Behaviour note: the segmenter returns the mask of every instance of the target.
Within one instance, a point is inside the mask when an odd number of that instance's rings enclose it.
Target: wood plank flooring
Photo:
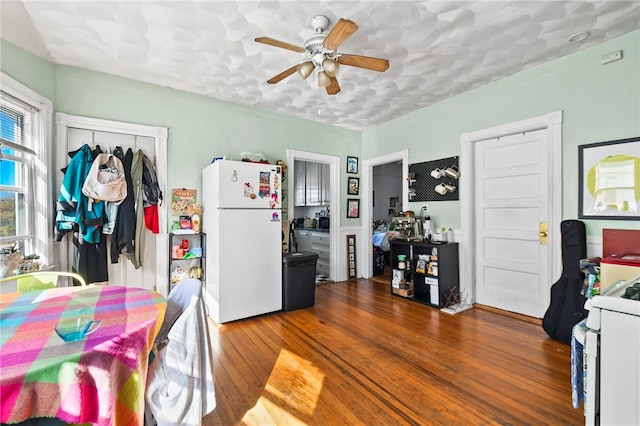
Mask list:
[[[576,425],[584,424],[582,409],[574,410],[571,404],[569,346],[548,338],[539,325],[479,309],[473,309],[454,315],[389,294],[389,284],[368,280],[352,280],[316,286],[316,304],[310,308],[267,315],[211,327],[212,344],[215,355],[215,381],[217,408],[202,421],[205,426],[222,425]]]

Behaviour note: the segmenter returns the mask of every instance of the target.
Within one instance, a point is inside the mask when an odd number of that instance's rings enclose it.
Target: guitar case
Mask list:
[[[584,307],[586,299],[581,293],[584,277],[580,269],[580,260],[586,258],[586,231],[584,223],[578,220],[563,220],[561,224],[561,242],[563,267],[561,276],[557,282],[552,285],[550,303],[542,321],[543,330],[552,338],[570,344],[573,326],[588,316],[588,312]]]

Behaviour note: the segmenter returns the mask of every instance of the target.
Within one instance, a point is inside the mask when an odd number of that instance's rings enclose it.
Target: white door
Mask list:
[[[549,222],[550,215],[549,196],[549,172],[547,130],[539,130],[475,142],[473,191],[475,199],[475,259],[476,303],[535,317],[541,318],[547,308],[549,281],[549,245],[540,238],[541,224]]]
[[[142,235],[141,268],[135,269],[131,261],[121,254],[117,263],[111,263],[110,252],[110,239],[107,240],[107,247],[108,283],[112,285],[126,285],[156,289],[156,261],[157,257],[156,246],[157,236],[144,228]],[[155,139],[151,137],[144,137],[118,133],[95,131],[73,128],[68,128],[67,133],[67,151],[74,151],[86,144],[94,149],[98,144],[103,151],[113,152],[115,147],[121,146],[125,153],[130,147],[134,153],[140,148],[156,165]],[[73,244],[68,244],[68,259],[73,259],[75,249]],[[168,195],[164,192],[165,203]]]

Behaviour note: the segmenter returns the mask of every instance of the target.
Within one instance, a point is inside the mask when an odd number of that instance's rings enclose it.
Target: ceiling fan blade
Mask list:
[[[261,43],[270,45],[290,50],[301,53],[304,53],[305,51],[304,47],[298,46],[288,43],[284,42],[268,37],[259,37],[254,39],[255,41]]]
[[[326,90],[329,95],[334,95],[340,92],[341,89],[336,78],[337,77],[330,77],[331,82],[329,86],[326,87]]]
[[[385,59],[364,56],[348,54],[343,54],[336,59],[340,64],[362,68],[380,72],[386,71],[389,67],[389,61]]]
[[[345,19],[341,18],[334,26],[328,34],[323,43],[324,47],[329,50],[334,50],[355,32],[358,28],[357,24],[352,21]]]
[[[296,72],[297,64],[284,71],[268,80],[267,79],[267,83],[272,84],[278,83],[280,81],[284,79],[292,74]]]

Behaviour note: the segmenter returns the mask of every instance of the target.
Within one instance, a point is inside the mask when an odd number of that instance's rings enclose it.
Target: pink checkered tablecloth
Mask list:
[[[142,288],[118,286],[91,286],[62,288],[0,295],[0,423],[12,423],[35,417],[56,417],[68,423],[90,423],[98,425],[143,425],[144,396],[149,354],[154,340],[160,329],[166,308],[166,299],[156,292]],[[64,343],[54,330],[54,326],[61,319],[88,315],[103,322],[98,329],[80,341]]]

